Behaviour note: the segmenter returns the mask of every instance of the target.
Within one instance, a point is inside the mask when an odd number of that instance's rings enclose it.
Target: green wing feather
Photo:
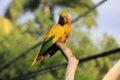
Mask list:
[[[45,53],[46,54],[45,52],[54,44],[55,44],[55,43],[59,38],[63,36],[64,32],[64,28],[63,27],[59,25],[56,25],[52,27],[46,35],[43,41],[43,43],[39,54],[42,55]]]
[[[53,41],[54,36],[51,36],[50,38],[43,42],[43,44],[41,48],[40,54],[43,54],[54,44]]]

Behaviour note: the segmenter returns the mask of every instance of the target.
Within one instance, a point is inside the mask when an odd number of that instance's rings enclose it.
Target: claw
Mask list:
[[[59,40],[55,43],[63,43],[63,41]]]

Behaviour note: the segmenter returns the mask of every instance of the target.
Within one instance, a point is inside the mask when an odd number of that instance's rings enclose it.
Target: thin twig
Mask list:
[[[27,80],[32,77],[34,77],[38,75],[43,74],[45,73],[54,71],[60,69],[64,67],[66,67],[67,64],[66,63],[62,63],[64,64],[57,65],[53,67],[54,66],[40,70],[37,70],[37,71],[26,74],[24,74],[18,77],[14,77],[14,78],[8,80],[25,80],[26,79]]]
[[[16,61],[20,58],[24,56],[33,49],[34,49],[40,45],[41,43],[42,42],[38,42],[38,43],[26,50],[16,57],[10,60],[4,64],[0,66],[0,71],[4,69],[5,68],[6,68]]]
[[[102,4],[106,1],[108,0],[104,0],[95,5],[91,8],[82,14],[78,16],[78,17],[73,20],[72,19],[72,23],[76,22],[76,21],[85,16],[91,12],[96,8]]]

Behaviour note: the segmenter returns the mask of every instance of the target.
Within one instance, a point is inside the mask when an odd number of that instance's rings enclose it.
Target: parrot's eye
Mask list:
[[[68,20],[66,16],[61,17],[59,18],[59,22],[58,23],[63,26],[64,24],[68,23]]]

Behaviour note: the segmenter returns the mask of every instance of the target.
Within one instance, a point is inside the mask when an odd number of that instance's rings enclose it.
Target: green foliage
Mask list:
[[[48,29],[53,23],[53,21],[51,19],[52,16],[50,14],[43,11],[41,11],[37,9],[34,11],[34,12],[36,19],[35,19],[38,24],[40,24],[40,28],[41,32],[45,32],[47,29],[48,31]],[[50,24],[47,24],[48,23]]]
[[[54,22],[54,17],[56,6],[63,10],[67,11],[72,17],[76,17],[78,15],[83,13],[93,6],[94,5],[92,1],[90,0],[72,0],[68,1],[62,0],[49,0],[51,1],[45,0],[12,0],[12,4],[11,2],[10,7],[6,12],[6,17],[8,17],[10,21],[6,23],[4,23],[3,19],[0,18],[0,65],[1,65],[19,55],[24,51],[39,41],[43,40],[42,39],[43,34],[47,31]],[[94,11],[88,14],[88,15],[74,23],[71,28],[71,34],[67,42],[68,47],[70,48],[74,55],[78,58],[82,58],[88,56],[104,51],[116,48],[118,47],[118,45],[113,37],[106,34],[104,36],[97,44],[94,43],[89,36],[90,36],[90,31],[96,24],[97,11],[95,9]],[[7,68],[0,72],[0,79],[3,80],[7,80],[21,75],[39,70],[51,66],[55,65],[60,64],[66,61],[61,52],[57,52],[55,55],[50,58],[46,58],[40,62],[37,66],[31,67],[30,67],[32,62],[40,49],[40,47],[36,48],[37,49],[32,50],[27,54],[23,57],[18,60]],[[85,80],[100,80],[103,76],[113,64],[116,60],[120,58],[120,55],[116,54],[117,55],[111,55],[107,57],[103,58],[99,58],[95,60],[78,65],[75,76],[75,80],[80,80],[78,79]],[[26,80],[63,80],[64,78],[66,68],[62,68],[62,69],[52,72],[51,72],[36,76],[36,77],[28,79]],[[15,23],[15,20],[18,19],[21,14],[24,14],[24,11],[26,11],[26,9],[33,11],[33,12],[35,19],[33,20],[28,20],[26,23],[20,24]],[[9,34],[6,35],[5,30],[9,30],[7,26],[11,26],[12,24],[12,29],[11,27]],[[49,11],[43,10],[46,8],[44,8],[47,3]],[[7,24],[6,25],[6,28],[3,28],[3,24]],[[2,24],[2,29],[1,27]]]
[[[21,31],[17,25],[14,24],[13,23],[14,27],[9,35],[0,34],[0,37],[3,37],[1,38],[0,39],[0,46],[1,44],[0,49],[0,57],[1,57],[0,61],[0,65],[4,64],[6,62],[15,57],[25,50],[26,49],[34,44],[35,44],[36,41],[30,34],[26,33],[21,33]],[[20,68],[24,68],[23,65],[19,64],[21,65],[18,65],[19,61],[18,60],[17,64],[15,63],[14,67],[13,65],[9,67],[9,68],[4,71],[3,70],[3,74],[0,74],[0,78],[4,79],[4,80],[8,79],[12,77],[15,77],[15,75],[18,71],[18,74],[17,75],[23,72]],[[24,63],[24,61],[19,62],[22,63]],[[28,59],[26,58],[25,58],[26,60]],[[12,71],[9,71],[10,70]]]
[[[9,10],[9,15],[12,20],[14,20],[18,18],[22,12],[23,10],[23,6],[25,2],[25,0],[12,0],[12,3]]]

